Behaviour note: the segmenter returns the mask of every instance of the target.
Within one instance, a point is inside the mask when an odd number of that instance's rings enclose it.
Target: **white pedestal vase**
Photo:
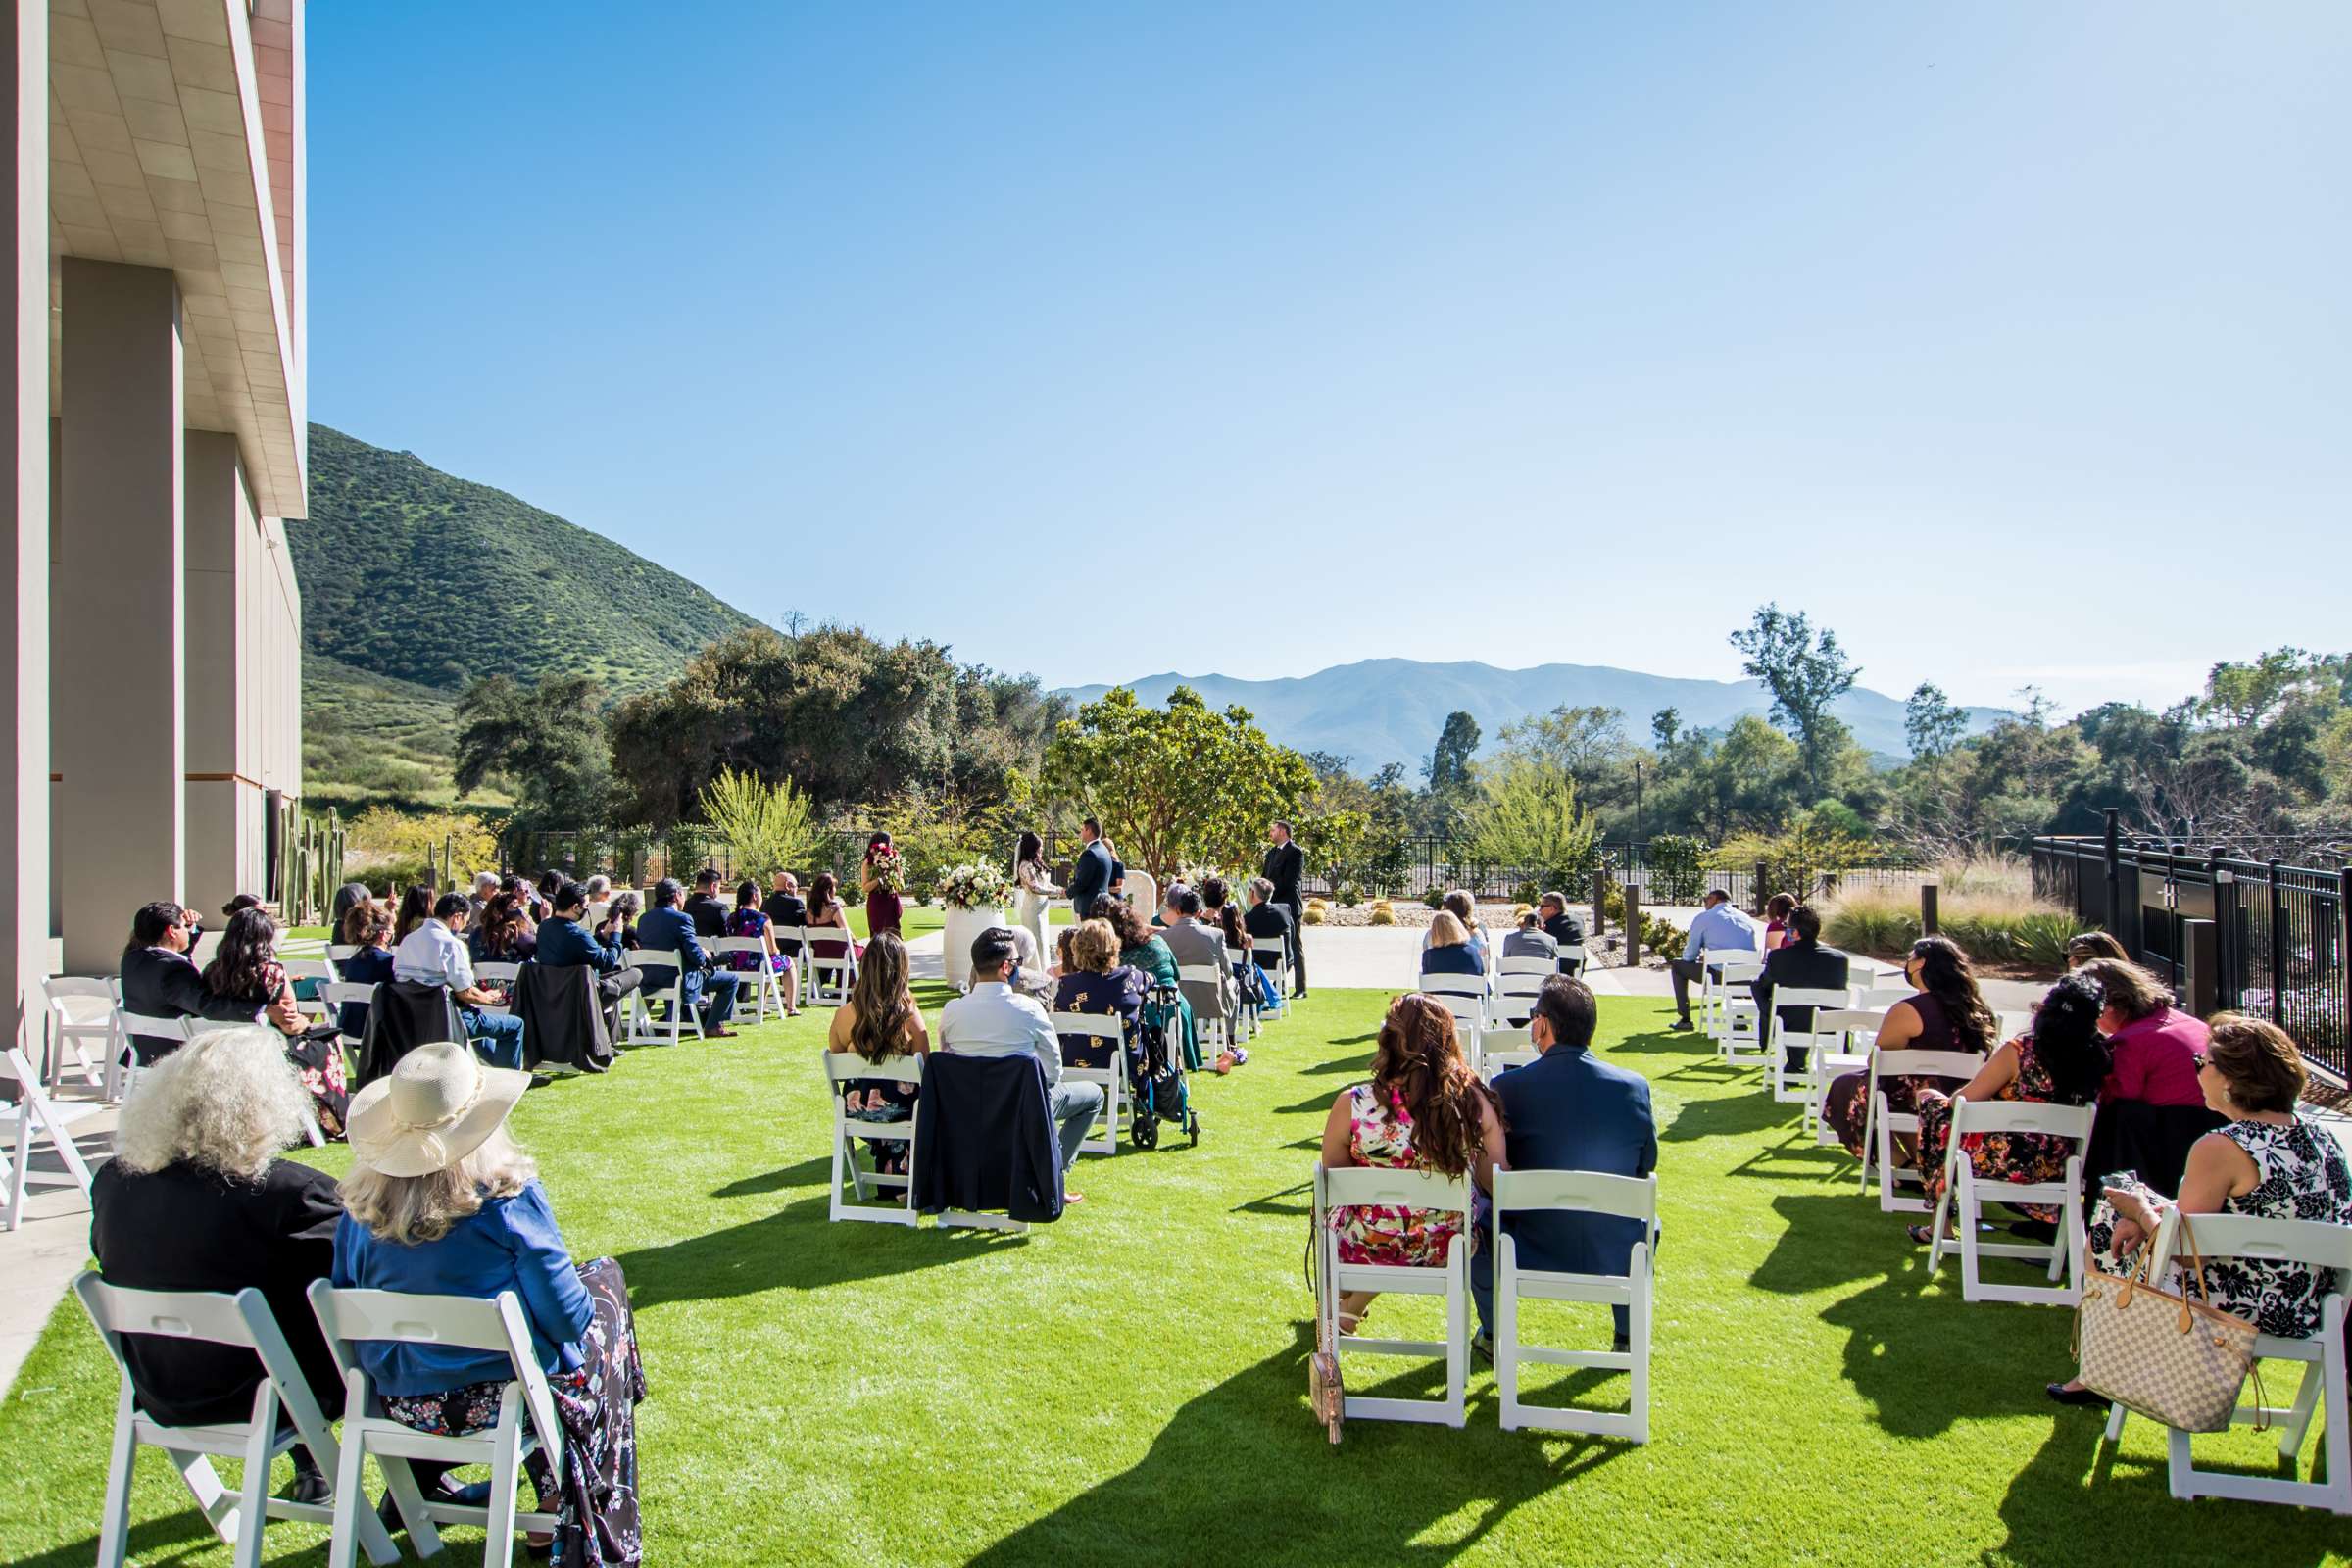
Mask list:
[[[1012,924],[1004,910],[994,906],[968,909],[951,907],[946,910],[943,934],[943,974],[948,983],[960,989],[968,983],[971,966],[970,947],[980,933],[988,928]]]

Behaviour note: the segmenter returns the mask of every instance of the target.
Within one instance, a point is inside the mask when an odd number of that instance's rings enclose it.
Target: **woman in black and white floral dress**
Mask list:
[[[2335,1137],[2297,1109],[2306,1075],[2299,1054],[2287,1035],[2270,1023],[2225,1012],[2211,1019],[2212,1039],[2197,1064],[2207,1102],[2230,1122],[2192,1145],[2177,1206],[2186,1215],[2217,1213],[2352,1225],[2352,1168]],[[2307,1339],[2321,1329],[2323,1298],[2334,1284],[2333,1271],[2298,1262],[2233,1258],[2205,1262],[2204,1280],[2213,1307],[2250,1320],[2260,1332],[2281,1338]],[[2136,1265],[2137,1251],[2174,1203],[2131,1178],[2108,1186],[2088,1230],[2102,1269],[2122,1273]],[[2073,1380],[2048,1386],[2051,1396],[2067,1403],[2107,1402]],[[2175,1265],[2163,1288],[2180,1292],[2181,1264]]]

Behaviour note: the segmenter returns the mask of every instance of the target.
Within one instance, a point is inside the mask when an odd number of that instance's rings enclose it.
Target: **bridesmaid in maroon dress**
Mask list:
[[[868,919],[868,939],[886,932],[901,936],[902,906],[900,895],[893,883],[896,879],[895,871],[887,878],[877,866],[877,860],[889,860],[894,867],[897,858],[890,833],[878,830],[870,838],[865,852],[862,888]]]

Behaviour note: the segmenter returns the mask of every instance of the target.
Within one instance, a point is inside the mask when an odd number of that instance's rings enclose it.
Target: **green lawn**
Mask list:
[[[2048,1308],[1962,1304],[1953,1274],[1927,1287],[1898,1222],[1856,1195],[1846,1162],[1793,1140],[1790,1118],[1643,1002],[1604,1003],[1606,1054],[1654,1079],[1662,1119],[1664,1214],[1651,1446],[1498,1431],[1490,1375],[1474,1373],[1467,1430],[1356,1422],[1335,1451],[1304,1412],[1306,1191],[1323,1108],[1362,1069],[1384,998],[1322,991],[1265,1038],[1232,1078],[1196,1078],[1204,1143],[1081,1162],[1082,1207],[1022,1239],[825,1223],[827,1111],[810,1058],[822,1014],[724,1042],[633,1052],[611,1076],[534,1092],[516,1114],[577,1253],[618,1255],[632,1285],[654,1396],[640,1412],[648,1561],[667,1565],[954,1563],[1691,1564],[2219,1561],[2256,1554],[2266,1568],[2318,1562],[2352,1547],[2352,1525],[2306,1512],[2166,1497],[2159,1433],[2141,1421],[2094,1477],[2098,1415],[2050,1407],[2039,1386],[2068,1367],[2068,1314]],[[90,1561],[115,1388],[92,1333],[68,1306],[36,1348],[0,1423],[0,1560],[48,1568]],[[161,1459],[148,1457],[135,1494],[137,1561],[225,1564]],[[320,1561],[317,1530],[273,1526],[271,1561]],[[1375,1314],[1388,1330],[1437,1324],[1435,1304],[1387,1299]],[[1591,1317],[1543,1319],[1555,1343],[1603,1331]],[[2244,1434],[2221,1446],[2258,1466],[2269,1442]],[[472,1562],[476,1538],[461,1531],[453,1561]]]

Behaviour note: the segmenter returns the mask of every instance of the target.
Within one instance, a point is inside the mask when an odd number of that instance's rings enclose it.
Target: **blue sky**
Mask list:
[[[1725,634],[1770,598],[1835,625],[1880,690],[1936,678],[1960,699],[1995,703],[2034,680],[2066,705],[2180,696],[2212,661],[2284,643],[2342,646],[2352,508],[2352,5],[1824,6],[442,4],[314,6],[309,21],[313,416],[547,507],[693,577],[754,615],[838,617],[1067,684],[1175,669],[1273,677],[1371,656],[1625,664],[1667,674],[1736,677]]]

